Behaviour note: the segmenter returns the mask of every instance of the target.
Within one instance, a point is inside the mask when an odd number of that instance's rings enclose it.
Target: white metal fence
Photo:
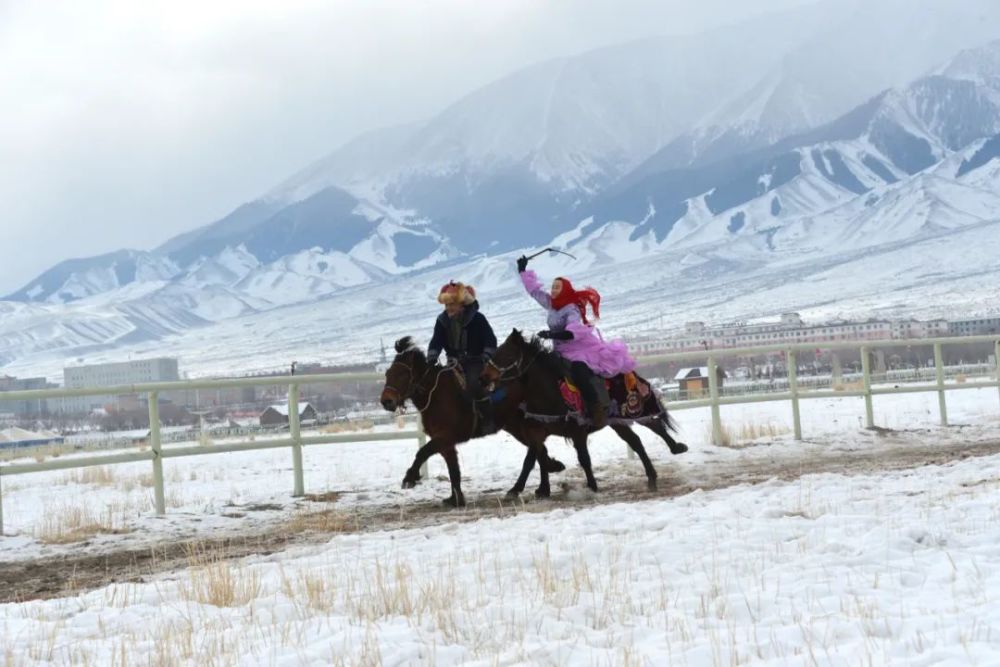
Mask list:
[[[382,380],[383,375],[371,373],[341,373],[309,375],[167,382],[115,386],[111,387],[0,392],[0,401],[28,400],[67,397],[145,394],[148,400],[149,420],[148,451],[126,452],[117,454],[68,458],[61,460],[0,465],[0,536],[3,532],[2,482],[5,477],[38,472],[147,461],[151,462],[156,514],[165,514],[163,459],[280,448],[291,448],[293,475],[293,496],[304,496],[303,447],[307,445],[404,439],[415,439],[420,447],[427,443],[418,418],[414,430],[362,433],[326,433],[310,436],[301,435],[299,412],[299,385],[362,380]],[[249,440],[200,446],[162,448],[159,397],[161,392],[200,389],[225,389],[288,384],[288,408],[289,424],[288,437]]]
[[[707,406],[711,408],[713,444],[719,444],[723,441],[720,406],[726,405],[778,401],[790,401],[794,438],[801,441],[800,401],[804,399],[850,397],[863,397],[865,402],[865,428],[874,428],[873,396],[926,392],[938,392],[940,423],[948,426],[946,392],[955,390],[1000,387],[1000,339],[996,336],[971,336],[962,337],[850,342],[806,343],[791,345],[776,345],[665,354],[642,358],[642,363],[685,362],[707,359],[709,394],[708,398],[668,403],[671,410],[681,410]],[[717,370],[719,358],[743,357],[784,353],[788,370],[787,390],[754,395],[720,396]],[[817,350],[860,350],[862,368],[860,389],[826,390],[805,390],[799,386],[797,375],[797,354]],[[934,360],[934,384],[913,384],[908,386],[872,387],[871,351],[876,349],[907,347],[933,346]],[[943,346],[977,344],[992,343],[994,347],[994,380],[946,384],[942,350]]]
[[[994,387],[1000,389],[1000,340],[995,335],[951,338],[817,343],[724,349],[657,355],[639,359],[642,364],[707,360],[709,389],[708,398],[668,402],[670,411],[707,407],[711,408],[713,443],[722,443],[720,406],[775,401],[790,401],[795,440],[801,440],[800,400],[816,398],[861,397],[865,399],[865,426],[874,427],[873,397],[880,395],[931,392],[938,392],[941,425],[948,425],[945,392],[957,390]],[[183,381],[94,388],[0,392],[0,401],[10,401],[98,395],[146,394],[149,400],[149,450],[30,463],[0,465],[0,535],[3,530],[2,483],[3,477],[38,472],[145,461],[152,463],[155,508],[158,514],[165,514],[163,459],[171,458],[290,447],[293,461],[293,496],[304,496],[303,449],[305,445],[402,439],[416,439],[420,447],[427,441],[418,421],[415,430],[396,432],[302,435],[299,422],[298,389],[300,385],[355,380],[382,380],[382,375],[370,373],[335,374]],[[289,437],[198,446],[162,448],[158,399],[160,392],[194,389],[218,389],[288,384]],[[717,377],[718,359],[784,353],[788,370],[787,391],[721,397]],[[816,350],[860,350],[862,364],[861,389],[829,390],[800,388],[797,377],[797,353]],[[909,346],[934,346],[934,383],[872,388],[870,353],[872,349]],[[946,384],[942,353],[942,346],[993,343],[997,365],[996,380]]]

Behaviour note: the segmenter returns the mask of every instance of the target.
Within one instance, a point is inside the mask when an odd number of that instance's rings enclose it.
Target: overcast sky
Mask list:
[[[366,129],[424,119],[472,89],[534,62],[655,34],[693,33],[754,14],[804,4],[811,0],[360,0],[348,1],[262,0],[88,0],[0,0],[0,275],[0,294],[9,293],[60,260],[127,248],[150,249],[174,235],[216,220]]]

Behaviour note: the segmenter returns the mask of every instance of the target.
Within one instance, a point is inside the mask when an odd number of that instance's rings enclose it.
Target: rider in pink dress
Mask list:
[[[607,424],[606,411],[599,401],[598,393],[592,383],[594,374],[609,378],[635,369],[636,363],[629,353],[625,343],[619,340],[606,341],[587,319],[587,306],[591,308],[595,318],[599,318],[600,296],[596,290],[589,288],[577,290],[568,279],[560,277],[554,280],[550,292],[546,292],[535,272],[526,270],[528,259],[523,256],[516,262],[522,282],[528,294],[547,310],[548,329],[537,334],[541,338],[551,339],[556,352],[570,363],[571,377],[581,392],[588,405],[590,415],[595,427],[600,428]]]

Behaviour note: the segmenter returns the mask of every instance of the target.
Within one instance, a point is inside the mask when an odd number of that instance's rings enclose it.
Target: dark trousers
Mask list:
[[[466,383],[467,391],[473,399],[483,398],[483,391],[480,376],[484,368],[484,363],[481,359],[475,358],[471,358],[460,361],[460,365],[462,369]]]
[[[492,402],[486,395],[480,377],[485,365],[484,359],[477,357],[463,359],[459,362],[466,382],[466,390],[467,394],[473,402],[474,408],[481,418],[478,428],[478,435],[485,435],[497,431],[494,421],[494,407]]]
[[[598,404],[598,398],[596,390],[593,383],[594,375],[593,371],[585,363],[578,361],[573,361],[570,365],[570,374],[571,378],[589,407],[593,410]]]

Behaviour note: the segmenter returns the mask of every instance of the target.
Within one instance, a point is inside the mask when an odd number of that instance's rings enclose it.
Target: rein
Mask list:
[[[495,369],[500,374],[496,381],[510,380],[524,375],[541,355],[543,351],[539,349],[528,363],[522,368],[521,366],[524,360],[524,350],[522,348],[518,357],[513,363],[502,367],[497,365],[492,359],[487,361],[487,365]],[[517,371],[514,375],[507,377],[506,373],[512,370]]]
[[[394,391],[400,398],[400,406],[408,399],[412,401],[418,412],[422,414],[429,408],[441,378],[444,373],[455,369],[455,365],[448,365],[438,370],[435,381],[428,394],[427,399],[423,407],[420,407],[415,399],[418,392],[423,391],[423,383],[425,378],[436,369],[431,364],[420,377],[418,381],[414,381],[415,374],[411,365],[401,362],[395,362],[406,369],[410,377],[407,389],[411,391],[405,392],[387,383],[385,384],[385,388]]]

